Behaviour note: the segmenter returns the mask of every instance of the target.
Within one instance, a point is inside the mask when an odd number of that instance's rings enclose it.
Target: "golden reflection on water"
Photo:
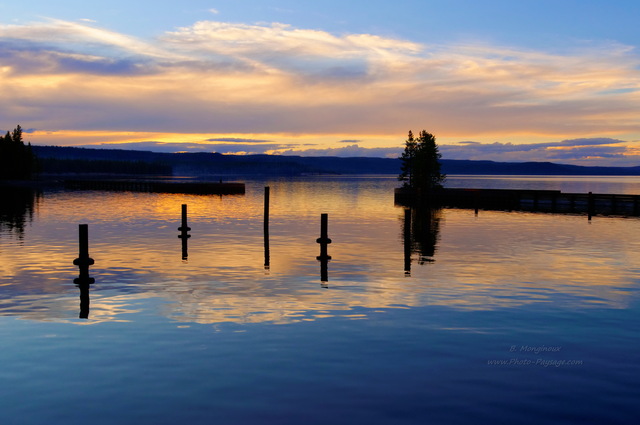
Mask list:
[[[113,320],[133,320],[145,310],[185,323],[290,323],[336,316],[358,319],[390,309],[435,305],[477,310],[523,307],[541,303],[554,308],[579,309],[596,307],[625,308],[638,285],[640,220],[596,217],[592,222],[580,216],[480,211],[477,217],[471,210],[413,211],[411,217],[411,241],[405,246],[405,209],[393,206],[393,180],[333,181],[319,182],[270,182],[270,269],[264,269],[263,185],[249,184],[246,196],[199,196],[137,193],[67,192],[45,194],[22,240],[2,233],[1,246],[0,314],[32,319],[94,323]],[[77,255],[77,224],[90,224],[90,256],[96,260],[89,273],[97,282],[91,286],[89,321],[77,320],[79,290],[72,284],[78,270],[71,263]],[[329,213],[329,244],[328,282],[320,282],[318,235],[321,213]],[[178,230],[181,204],[188,204],[190,235],[187,260],[183,260]],[[411,253],[410,270],[406,270],[405,249]]]

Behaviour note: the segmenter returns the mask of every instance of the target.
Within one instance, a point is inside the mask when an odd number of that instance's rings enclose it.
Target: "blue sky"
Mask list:
[[[640,53],[640,33],[637,29],[640,1],[378,1],[290,1],[230,0],[170,2],[152,1],[28,1],[0,3],[0,130],[20,124],[28,130],[32,143],[136,148],[166,151],[211,151],[235,153],[394,156],[400,151],[407,131],[425,129],[435,134],[445,159],[539,160],[592,165],[640,165]]]

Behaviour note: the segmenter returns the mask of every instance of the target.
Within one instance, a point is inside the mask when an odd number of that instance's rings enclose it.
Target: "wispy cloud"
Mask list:
[[[373,157],[398,158],[403,149],[399,148],[366,148],[355,144],[349,146],[334,148],[306,148],[302,150],[298,149],[282,149],[278,151],[279,154],[286,155],[299,155],[302,153],[306,156],[322,156],[345,157]]]
[[[131,142],[130,141],[122,142],[98,143],[79,145],[80,147],[114,149],[140,150],[167,153],[184,152],[209,152],[227,154],[262,154],[271,153],[285,149],[289,149],[296,144],[282,144],[263,140],[232,138],[222,138],[220,139],[209,139],[204,141],[186,142],[151,141],[151,140]],[[211,143],[216,141],[222,143]]]
[[[583,165],[606,165],[635,166],[640,164],[640,152],[636,143],[631,144],[621,140],[606,138],[581,138],[549,143],[523,144],[462,142],[456,145],[441,145],[440,150],[444,158],[451,159],[463,159],[517,162],[530,161],[545,161]]]
[[[565,52],[533,51],[478,43],[431,45],[369,34],[334,34],[276,23],[254,25],[204,21],[160,35],[154,40],[142,40],[85,23],[50,20],[26,25],[0,25],[0,115],[8,122],[39,128],[149,132],[236,134],[264,134],[267,141],[274,134],[342,135],[351,150],[386,147],[368,144],[366,135],[401,139],[409,128],[426,128],[443,140],[475,140],[490,137],[501,141],[493,153],[509,156],[509,141],[522,142],[532,136],[558,140],[580,136],[640,139],[640,121],[636,118],[640,105],[640,58],[634,48],[617,44],[592,45]],[[556,146],[521,147],[517,150],[559,157],[569,152],[563,144]],[[584,145],[583,154],[593,153],[616,155],[621,145]],[[450,155],[473,154],[472,143],[442,150]],[[337,140],[326,149],[347,149]]]

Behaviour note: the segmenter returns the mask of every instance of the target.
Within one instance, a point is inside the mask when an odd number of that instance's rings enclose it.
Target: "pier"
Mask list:
[[[197,194],[214,194],[218,195],[241,194],[245,194],[245,184],[232,182],[193,182],[171,181],[137,180],[97,179],[91,180],[66,180],[65,185],[66,189],[81,190],[126,191],[141,192],[174,193]]]
[[[401,188],[395,190],[395,202],[399,205],[411,205],[417,202],[427,202],[441,207],[460,208],[483,210],[525,211],[536,212],[586,214],[590,217],[595,215],[640,216],[640,195],[581,193],[564,193],[558,190],[528,190],[506,189],[480,189],[446,188],[435,191],[429,196],[423,196],[421,201],[418,201],[419,196],[409,190]]]

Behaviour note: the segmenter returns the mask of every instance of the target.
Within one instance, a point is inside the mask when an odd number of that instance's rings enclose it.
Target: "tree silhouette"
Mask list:
[[[35,158],[32,151],[30,143],[25,146],[22,134],[22,129],[19,124],[12,132],[7,131],[4,137],[0,137],[0,179],[30,179],[35,169]]]
[[[441,155],[439,152],[434,135],[422,130],[417,138],[414,138],[412,131],[409,131],[407,140],[405,142],[405,149],[399,159],[402,161],[401,172],[398,179],[403,182],[403,187],[408,187],[425,191],[429,191],[435,188],[441,187],[446,177],[441,171],[440,162]]]

